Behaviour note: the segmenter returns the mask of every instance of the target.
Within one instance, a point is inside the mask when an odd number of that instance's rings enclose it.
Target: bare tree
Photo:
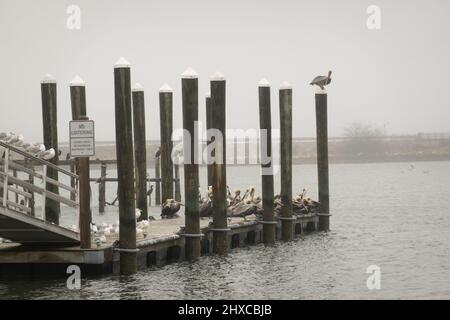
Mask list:
[[[358,122],[353,122],[344,128],[343,132],[346,139],[342,146],[342,151],[348,155],[357,156],[379,155],[386,152],[385,146],[383,142],[383,138],[385,134],[384,130],[369,124]]]

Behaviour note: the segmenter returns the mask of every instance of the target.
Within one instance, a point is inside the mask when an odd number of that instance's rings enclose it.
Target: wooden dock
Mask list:
[[[74,264],[81,268],[82,275],[94,275],[119,274],[120,264],[120,253],[115,250],[114,243],[118,238],[118,234],[107,235],[107,242],[99,246],[93,245],[93,249],[82,249],[78,246],[62,246],[26,245],[15,243],[6,243],[0,244],[0,279],[47,277],[58,278],[67,277],[67,267]],[[138,254],[137,252],[138,269],[142,270],[154,266],[162,266],[169,263],[185,260],[185,238],[183,234],[184,218],[150,221],[147,238],[140,235],[137,239]],[[249,217],[246,221],[242,218],[233,218],[229,220],[229,229],[227,233],[229,249],[233,249],[248,245],[262,243],[263,239],[262,230],[262,224],[253,217]],[[319,218],[315,213],[296,217],[294,224],[294,237],[317,230]],[[201,255],[207,255],[212,254],[212,233],[209,229],[210,219],[201,219],[201,232],[203,236],[201,240]],[[281,223],[277,223],[277,239],[281,239]]]

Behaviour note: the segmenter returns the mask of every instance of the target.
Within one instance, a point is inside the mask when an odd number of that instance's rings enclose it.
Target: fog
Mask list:
[[[273,126],[278,128],[278,86],[284,79],[292,83],[294,92],[293,131],[294,137],[310,137],[315,135],[314,90],[309,84],[311,78],[333,69],[333,80],[329,87],[329,136],[342,136],[345,127],[352,122],[362,122],[385,128],[388,134],[414,134],[418,132],[449,132],[450,100],[448,93],[450,66],[450,9],[450,2],[443,0],[421,1],[365,1],[357,0],[335,1],[262,1],[172,0],[168,1],[46,0],[35,1],[0,0],[0,56],[2,63],[0,82],[0,130],[22,133],[26,140],[42,141],[40,81],[48,72],[58,80],[58,130],[60,141],[68,141],[68,122],[71,116],[69,92],[69,82],[77,74],[87,82],[87,106],[89,118],[96,120],[96,136],[98,140],[115,140],[114,113],[113,64],[123,55],[131,64],[132,83],[138,82],[145,87],[147,139],[159,139],[159,118],[158,89],[166,81],[174,88],[174,128],[181,128],[181,74],[189,65],[199,73],[200,120],[205,118],[204,97],[209,90],[209,76],[220,70],[227,78],[227,128],[259,128],[257,85],[262,76],[272,83],[272,104]],[[367,7],[374,4],[381,8],[381,30],[370,30],[367,26]],[[67,27],[68,5],[77,5],[81,10],[81,28],[72,30]]]

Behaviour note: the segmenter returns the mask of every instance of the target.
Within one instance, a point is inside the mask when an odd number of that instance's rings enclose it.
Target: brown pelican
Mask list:
[[[319,86],[322,90],[324,90],[324,86],[328,85],[331,81],[331,76],[332,72],[330,69],[327,76],[318,76],[314,78],[310,84],[311,85],[315,85]]]
[[[162,205],[162,211],[161,216],[163,219],[166,218],[175,218],[179,217],[177,213],[180,209],[182,204],[179,202],[173,199],[167,199]]]

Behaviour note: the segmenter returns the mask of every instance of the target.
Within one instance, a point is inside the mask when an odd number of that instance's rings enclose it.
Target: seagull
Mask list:
[[[136,208],[135,209],[135,217],[137,221],[140,217],[142,213],[142,211],[140,209]]]
[[[39,157],[44,160],[50,160],[54,158],[55,156],[55,150],[52,148],[49,149],[40,153],[38,157]]]
[[[327,76],[318,76],[314,78],[310,84],[311,85],[315,85],[319,86],[323,91],[325,86],[331,83],[331,78],[332,70],[329,70]]]
[[[33,154],[37,154],[41,152],[43,152],[47,149],[45,149],[45,145],[36,143],[34,144],[33,144],[26,149],[27,152]]]

